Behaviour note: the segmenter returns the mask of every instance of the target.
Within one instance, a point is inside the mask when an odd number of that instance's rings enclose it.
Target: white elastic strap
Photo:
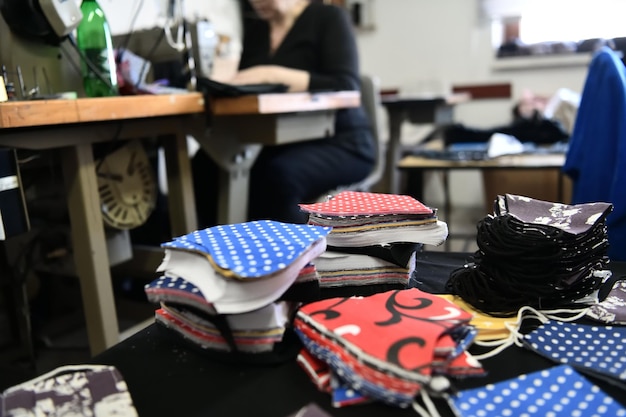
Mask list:
[[[172,48],[179,52],[183,51],[185,49],[184,36],[184,14],[182,4],[180,0],[177,0],[173,12],[174,16],[167,18],[163,28],[167,42]],[[171,26],[173,23],[177,23],[177,38],[178,39],[174,40],[171,32]]]
[[[426,389],[420,389],[420,396],[426,407],[426,408],[422,407],[415,399],[412,403],[412,407],[415,412],[421,417],[441,417],[436,407]]]
[[[585,316],[590,308],[576,309],[537,310],[529,306],[523,306],[518,311],[515,323],[505,323],[505,326],[510,332],[509,336],[503,339],[491,341],[476,341],[475,345],[487,347],[495,346],[497,347],[481,355],[474,355],[477,360],[487,359],[496,355],[510,346],[514,345],[521,347],[523,344],[524,335],[520,332],[521,324],[524,319],[532,318],[536,319],[542,323],[546,323],[549,320],[555,320],[568,322],[573,321]],[[567,313],[567,316],[562,315]]]

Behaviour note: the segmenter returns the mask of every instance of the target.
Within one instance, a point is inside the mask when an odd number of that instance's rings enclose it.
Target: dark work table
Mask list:
[[[232,361],[219,360],[192,347],[156,323],[94,357],[93,363],[113,365],[120,371],[126,381],[135,406],[140,416],[156,417],[161,416],[212,417],[231,416],[286,417],[313,401],[332,416],[384,416],[388,417],[417,415],[411,408],[401,409],[375,403],[337,408],[332,408],[330,394],[319,392],[298,364],[293,360],[271,365],[237,363]],[[485,377],[471,377],[460,380],[452,380],[455,387],[460,390],[477,387],[557,365],[539,355],[523,348],[512,346],[494,357],[480,361],[488,373]],[[585,374],[586,378],[593,382],[626,407],[626,392],[616,386]],[[430,256],[445,263],[449,266],[461,261],[467,254],[432,252]],[[454,416],[442,400],[434,400],[442,416]],[[613,263],[611,267],[616,274],[626,275],[626,263]],[[477,353],[472,346],[470,352]],[[446,270],[443,266],[439,273]]]

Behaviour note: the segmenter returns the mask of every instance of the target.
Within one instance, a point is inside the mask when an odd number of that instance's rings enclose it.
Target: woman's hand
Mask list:
[[[302,91],[307,91],[310,77],[308,72],[274,65],[258,65],[240,71],[228,82],[235,85],[258,84],[286,84],[291,92]]]
[[[275,78],[276,66],[271,66],[264,65],[260,66],[257,66],[242,70],[236,73],[233,79],[229,80],[231,84],[241,85],[250,84],[261,84],[276,83]]]

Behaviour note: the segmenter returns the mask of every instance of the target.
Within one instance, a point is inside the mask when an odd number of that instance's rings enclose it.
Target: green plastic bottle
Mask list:
[[[118,95],[118,89],[115,58],[110,30],[107,20],[103,11],[96,0],[83,0],[81,6],[83,17],[77,29],[77,46],[91,62],[95,68],[91,68],[85,61],[81,62],[81,67],[85,92],[88,97],[102,97]],[[98,70],[100,77],[93,70]]]

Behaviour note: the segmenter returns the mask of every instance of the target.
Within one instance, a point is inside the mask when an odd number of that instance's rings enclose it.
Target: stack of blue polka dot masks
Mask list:
[[[273,351],[277,343],[282,342],[298,304],[281,299],[301,276],[316,276],[311,262],[326,249],[325,237],[331,228],[266,221],[246,223],[218,226],[184,235],[162,245],[165,249],[165,258],[157,270],[164,275],[146,286],[145,291],[150,300],[162,304],[156,312],[156,321],[204,350],[216,350],[224,352],[264,353]]]
[[[208,302],[212,304],[217,313],[225,314],[245,313],[267,305],[276,300],[293,284],[302,269],[326,249],[326,236],[332,228],[318,226],[290,224],[266,220],[245,223],[217,226],[184,235],[162,245],[165,250],[164,260],[157,270],[168,276],[181,277],[196,286]]]

